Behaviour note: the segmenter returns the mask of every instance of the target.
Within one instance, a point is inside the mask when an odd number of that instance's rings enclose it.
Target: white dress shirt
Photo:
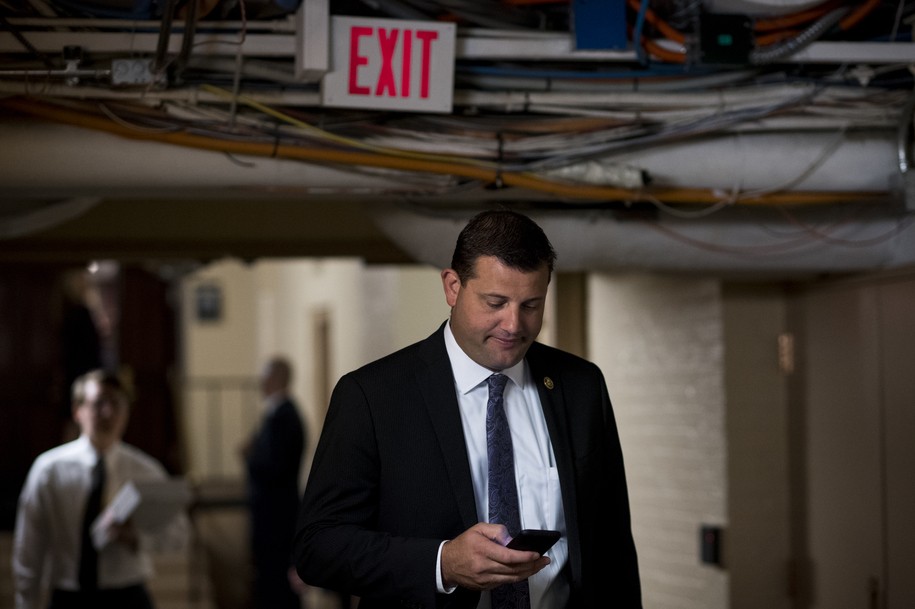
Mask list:
[[[47,579],[50,589],[79,590],[78,577],[82,522],[91,483],[91,472],[98,455],[86,436],[40,454],[31,468],[20,496],[14,537],[13,564],[17,609],[38,609],[43,593],[43,578]],[[123,544],[111,542],[99,552],[99,587],[103,589],[124,587],[142,583],[152,575],[151,561],[146,551],[153,548],[180,547],[187,541],[188,519],[183,515],[175,520],[153,538],[140,534],[140,551],[134,553]],[[116,494],[122,484],[130,480],[162,479],[167,476],[166,471],[156,460],[130,445],[118,443],[104,454],[106,478],[103,506]]]
[[[569,591],[567,582],[558,576],[568,560],[567,534],[559,480],[551,443],[536,385],[532,381],[526,361],[500,372],[510,378],[503,394],[503,404],[511,431],[522,528],[559,530],[563,536],[547,553],[552,563],[529,579],[531,609],[548,609],[566,606]],[[488,522],[488,459],[486,429],[486,415],[488,396],[487,378],[494,373],[471,359],[460,349],[448,323],[444,330],[445,342],[455,380],[455,387],[460,410],[472,477],[478,517]],[[491,605],[489,592],[483,592],[478,609],[489,609]]]

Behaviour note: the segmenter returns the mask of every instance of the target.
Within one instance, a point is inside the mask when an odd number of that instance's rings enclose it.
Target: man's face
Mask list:
[[[451,309],[451,329],[459,346],[475,362],[493,371],[503,370],[520,362],[541,329],[549,280],[549,271],[546,265],[534,272],[525,272],[506,266],[495,257],[485,256],[477,259],[475,266],[476,275],[462,286],[457,273],[449,268],[441,273],[447,302]]]
[[[267,363],[261,373],[259,381],[261,393],[263,397],[268,397],[278,389],[277,384],[275,370],[272,365]]]
[[[94,380],[86,382],[85,391],[85,399],[74,408],[74,418],[81,430],[97,448],[105,449],[122,438],[128,419],[128,405],[125,396],[115,389],[101,384]]]

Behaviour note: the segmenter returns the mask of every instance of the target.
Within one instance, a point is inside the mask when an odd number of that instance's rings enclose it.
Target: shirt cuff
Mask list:
[[[444,545],[449,540],[445,540],[440,545],[438,549],[436,564],[436,578],[437,592],[445,594],[451,594],[456,590],[457,586],[453,586],[446,588],[443,581],[442,574],[441,565],[442,549]]]

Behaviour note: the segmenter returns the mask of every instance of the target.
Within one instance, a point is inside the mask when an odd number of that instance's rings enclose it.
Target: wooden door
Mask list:
[[[915,278],[898,278],[838,283],[809,289],[795,303],[801,381],[797,385],[796,406],[802,410],[803,439],[795,453],[794,470],[803,483],[795,486],[794,507],[795,555],[801,568],[797,607],[823,609],[906,609],[915,605],[911,580],[915,548],[911,514],[915,512],[915,494],[912,482],[915,470],[915,325]]]

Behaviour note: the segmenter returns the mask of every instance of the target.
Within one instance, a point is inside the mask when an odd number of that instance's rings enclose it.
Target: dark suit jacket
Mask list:
[[[295,404],[287,398],[263,419],[260,430],[254,438],[246,460],[251,533],[252,557],[256,565],[269,571],[279,569],[284,578],[285,570],[291,563],[292,538],[295,532],[299,501],[299,483],[301,463],[304,449],[304,427]]]
[[[480,594],[460,587],[453,595],[437,594],[435,568],[438,546],[479,522],[452,371],[441,328],[428,338],[344,376],[334,390],[302,504],[294,550],[298,572],[307,584],[348,591],[362,599],[362,607],[475,608]],[[593,363],[535,342],[526,357],[539,392],[559,472],[568,533],[569,560],[566,571],[571,589],[570,608],[641,608],[639,575],[631,532],[627,490],[617,430],[603,376]]]

